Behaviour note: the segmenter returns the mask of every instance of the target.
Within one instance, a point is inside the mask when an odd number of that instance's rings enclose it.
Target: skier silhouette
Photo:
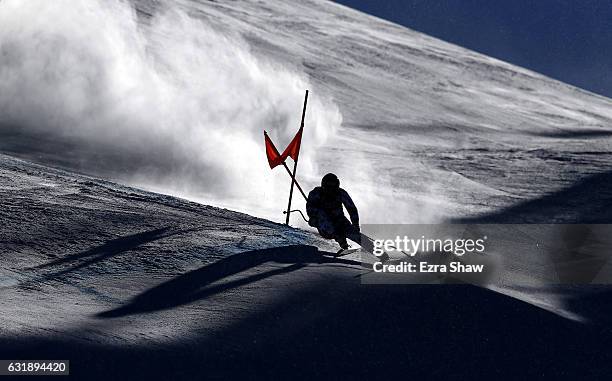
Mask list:
[[[347,238],[361,245],[362,239],[361,239],[358,210],[348,193],[340,187],[340,183],[338,177],[332,173],[328,173],[322,179],[320,187],[316,187],[309,193],[306,205],[306,210],[309,217],[309,225],[317,228],[320,234],[323,238],[336,240],[341,248],[340,252],[349,248]],[[350,222],[345,216],[343,210],[343,205],[346,209],[350,217]]]

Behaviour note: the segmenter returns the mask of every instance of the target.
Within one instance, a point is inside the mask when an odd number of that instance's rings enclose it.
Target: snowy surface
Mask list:
[[[235,254],[248,257],[251,250],[290,245],[318,245],[325,248],[325,241],[305,232],[235,212],[200,205],[166,196],[153,194],[98,180],[40,166],[1,156],[3,227],[0,235],[2,243],[2,269],[1,273],[3,334],[43,333],[47,331],[60,332],[82,324],[83,315],[102,312],[105,306],[112,308],[143,288],[155,285],[161,281]],[[178,337],[185,333],[168,325],[168,331],[151,329],[157,334]]]
[[[537,288],[538,274],[527,262],[517,262],[518,272],[533,285],[525,288],[493,287],[502,294],[472,286],[362,285],[359,276],[365,272],[357,253],[339,259],[327,255],[335,248],[313,234],[246,215],[127,187],[1,155],[0,162],[2,217],[0,268],[0,323],[2,339],[0,354],[3,358],[71,359],[71,374],[78,378],[99,379],[190,379],[204,377],[236,377],[255,379],[275,377],[310,378],[416,375],[427,376],[433,367],[441,374],[489,375],[500,370],[509,375],[602,377],[609,363],[608,292],[606,288]],[[570,354],[577,362],[568,365],[563,359]]]
[[[53,3],[3,1],[3,46],[7,59],[0,87],[0,149],[45,163],[53,163],[135,186],[248,213],[281,222],[288,190],[287,175],[281,168],[270,172],[263,154],[262,130],[266,128],[277,145],[285,146],[298,127],[304,88],[311,90],[298,178],[306,189],[312,189],[326,172],[335,172],[356,201],[364,223],[423,223],[487,213],[569,187],[584,177],[606,171],[610,158],[612,101],[534,73],[326,1],[135,1],[137,12],[111,2],[61,0]],[[303,208],[303,200],[296,198],[296,206]],[[49,23],[59,17],[63,23]]]

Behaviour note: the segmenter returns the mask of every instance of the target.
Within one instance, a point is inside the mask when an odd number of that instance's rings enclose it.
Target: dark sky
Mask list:
[[[532,70],[605,96],[612,97],[612,0],[335,0],[337,2],[433,36]]]

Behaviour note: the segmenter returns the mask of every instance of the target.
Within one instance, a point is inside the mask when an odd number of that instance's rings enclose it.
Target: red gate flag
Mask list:
[[[278,165],[283,161],[281,160],[280,159],[280,154],[267,134],[267,133],[264,129],[265,145],[267,158],[271,169]]]
[[[271,169],[279,165],[285,161],[287,157],[291,157],[295,162],[298,159],[301,142],[303,127],[300,128],[295,136],[283,152],[284,153],[280,154],[269,137],[266,131],[264,131],[267,158]]]

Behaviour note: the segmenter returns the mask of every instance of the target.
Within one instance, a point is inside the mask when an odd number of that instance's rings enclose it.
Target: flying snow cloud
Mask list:
[[[305,75],[277,63],[264,61],[250,52],[248,44],[239,36],[197,20],[176,9],[165,9],[146,22],[139,22],[135,9],[128,3],[117,0],[1,0],[0,5],[0,130],[10,128],[31,137],[46,137],[45,144],[69,142],[74,151],[69,154],[60,145],[53,153],[56,157],[69,156],[60,160],[88,171],[167,193],[234,208],[264,216],[286,196],[288,184],[286,175],[270,174],[263,150],[263,129],[267,129],[281,150],[298,129],[304,90],[312,87]],[[309,100],[304,141],[309,147],[300,157],[300,170],[304,176],[312,176],[317,172],[315,151],[341,123],[341,114],[333,103],[313,95]]]

